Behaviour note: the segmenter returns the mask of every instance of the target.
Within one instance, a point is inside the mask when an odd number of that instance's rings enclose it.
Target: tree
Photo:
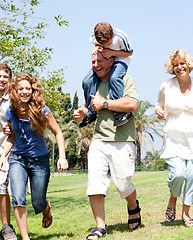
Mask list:
[[[76,91],[74,96],[72,109],[74,110],[78,109],[79,105],[79,99],[77,93],[77,91]]]
[[[39,0],[30,0],[18,1],[16,6],[11,0],[0,0],[0,58],[1,62],[7,63],[12,69],[14,74],[19,74],[23,72],[27,72],[32,74],[39,78],[45,90],[45,94],[46,104],[52,109],[50,110],[55,110],[59,104],[61,96],[60,91],[57,91],[61,85],[65,83],[64,78],[64,74],[62,69],[51,72],[50,71],[46,77],[41,76],[45,69],[48,64],[51,60],[51,56],[53,52],[53,48],[47,47],[40,49],[38,47],[38,42],[45,38],[45,29],[48,28],[48,24],[43,21],[37,23],[37,19],[35,16],[35,9],[39,4]],[[59,26],[66,25],[67,27],[67,21],[63,21],[60,15],[55,18]]]
[[[145,150],[147,142],[153,151],[153,146],[152,142],[154,141],[153,133],[160,137],[163,135],[159,132],[162,132],[162,126],[155,113],[147,115],[147,111],[151,109],[150,108],[154,107],[152,104],[146,101],[140,101],[138,105],[138,108],[136,112],[134,112],[134,116],[136,124],[136,145],[137,149],[136,164],[137,167],[140,167],[141,163],[141,150]]]
[[[61,101],[64,97],[64,95],[61,90],[61,86],[65,84],[64,77],[64,73],[63,69],[55,70],[52,72],[45,73],[45,70],[52,58],[53,50],[52,48],[47,46],[41,49],[38,46],[39,42],[45,38],[45,31],[49,26],[44,19],[40,21],[35,15],[35,9],[40,4],[38,0],[22,0],[18,1],[6,0],[0,0],[0,61],[8,64],[12,69],[14,74],[20,74],[23,72],[27,72],[39,78],[44,89],[44,95],[46,103],[53,113],[57,111],[60,112],[62,108]],[[48,130],[46,140],[48,143],[49,151],[52,151],[52,144],[54,146],[55,140]],[[54,17],[59,27],[60,26],[68,26],[68,22],[61,19],[63,18],[59,15]],[[55,151],[56,155],[57,151]]]
[[[72,145],[73,145],[74,153],[76,153],[77,159],[76,163],[74,162],[75,166],[78,163],[81,169],[87,169],[88,167],[87,155],[90,144],[93,136],[94,130],[94,123],[87,126],[83,128],[79,128],[78,124],[73,121],[70,121],[70,122],[61,126],[62,132],[63,132],[66,144],[66,147],[67,157],[69,153],[72,152]],[[70,161],[70,164],[72,167],[71,162],[72,164],[71,159],[67,159]],[[72,144],[74,141],[76,144],[76,145]]]
[[[161,152],[162,151],[156,151],[152,152],[148,151],[147,153],[146,151],[146,155],[143,160],[143,165],[146,169],[155,170],[162,170],[166,169],[168,165],[163,158],[160,158]]]
[[[61,92],[61,88],[59,88],[59,90],[55,92],[54,90],[55,86],[53,85],[49,86],[52,88],[53,94],[57,97],[56,93],[60,92],[60,101],[56,107],[55,103],[54,102],[53,104],[51,91],[48,91],[47,103],[49,100],[52,107],[52,112],[62,131],[63,131],[63,135],[65,135],[65,137],[69,138],[71,137],[71,133],[67,127],[65,127],[68,122],[72,121],[72,106],[70,96],[70,94],[65,94]],[[58,151],[54,135],[50,129],[46,129],[46,142],[54,162],[54,163],[56,167],[56,162],[58,154]],[[67,157],[69,161],[75,162],[75,159],[77,159],[76,150],[71,150],[70,148],[70,152]],[[73,146],[75,141],[71,139],[70,145]],[[67,150],[66,152],[68,153],[68,149],[65,150]]]

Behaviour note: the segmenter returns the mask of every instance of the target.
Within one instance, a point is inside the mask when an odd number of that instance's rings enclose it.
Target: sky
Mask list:
[[[186,49],[193,57],[193,29],[192,25],[193,21],[193,0],[145,0],[128,0],[118,1],[100,0],[96,1],[86,0],[73,0],[69,1],[59,0],[40,0],[40,5],[35,9],[36,15],[40,18],[45,18],[50,26],[47,30],[46,37],[39,45],[45,47],[52,47],[54,51],[51,64],[48,66],[48,70],[60,69],[64,69],[66,83],[63,88],[63,93],[70,93],[72,100],[77,90],[80,105],[84,103],[83,93],[81,85],[82,80],[91,67],[91,52],[94,46],[89,42],[89,38],[96,24],[100,22],[109,22],[114,28],[118,28],[122,30],[127,34],[133,45],[134,49],[133,57],[128,74],[134,78],[138,92],[139,100],[147,101],[154,105],[156,104],[159,89],[162,82],[173,76],[165,72],[164,65],[171,52],[178,49]],[[59,15],[69,22],[68,27],[60,27],[54,24],[53,17]]]

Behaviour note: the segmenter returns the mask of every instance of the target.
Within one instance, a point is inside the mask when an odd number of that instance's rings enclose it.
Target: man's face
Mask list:
[[[9,74],[4,70],[0,70],[0,91],[5,91],[7,88],[7,84],[9,80]]]
[[[113,58],[107,59],[103,57],[102,53],[99,52],[95,54],[92,54],[92,67],[95,72],[96,72],[97,76],[103,80],[103,79],[107,79],[109,77],[109,73],[114,62],[114,59]]]

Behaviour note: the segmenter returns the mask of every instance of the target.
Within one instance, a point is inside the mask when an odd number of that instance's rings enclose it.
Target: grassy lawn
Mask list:
[[[165,211],[169,197],[169,193],[166,181],[167,177],[167,171],[162,172],[137,172],[133,180],[138,192],[138,199],[140,203],[142,219],[142,227],[135,231],[131,231],[128,229],[127,222],[128,217],[126,204],[125,200],[121,199],[113,183],[111,183],[106,200],[106,223],[109,228],[108,234],[105,238],[105,240],[148,239],[163,239],[168,240],[179,239],[192,239],[193,232],[193,228],[185,228],[181,218],[182,197],[178,199],[177,213],[176,220],[172,223],[168,222],[165,216]],[[86,197],[87,177],[86,173],[81,175],[79,175],[60,177],[51,177],[47,197],[50,201],[52,205],[53,223],[51,227],[47,229],[41,228],[42,214],[35,215],[30,201],[30,195],[27,196],[28,219],[30,239],[44,240],[69,239],[78,240],[85,239],[92,227],[95,227],[95,222],[90,208],[88,198]],[[12,223],[16,229],[17,235],[19,240],[21,239],[12,211]]]

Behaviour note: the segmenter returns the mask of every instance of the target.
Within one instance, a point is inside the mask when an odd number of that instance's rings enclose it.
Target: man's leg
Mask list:
[[[90,204],[96,222],[97,228],[90,232],[92,233],[88,235],[86,239],[97,239],[105,236],[107,230],[105,226],[105,202],[104,198],[105,199],[104,195],[100,194],[96,195],[91,195],[89,196]]]
[[[2,194],[4,195],[0,195],[0,215],[2,224],[6,223],[10,224],[10,199],[8,194]]]
[[[106,229],[105,228],[105,199],[104,195],[91,195],[92,196],[89,196],[90,204],[96,223],[97,227],[98,229],[98,227]]]
[[[87,196],[89,197],[90,203],[91,208],[95,219],[97,228],[91,231],[91,234],[88,235],[86,239],[95,239],[103,237],[107,234],[107,227],[105,227],[105,196],[109,187],[110,182],[109,165],[106,156],[108,147],[107,149],[106,143],[97,140],[93,140],[89,148],[88,159],[88,181]]]
[[[128,196],[125,198],[128,204],[129,211],[130,209],[131,211],[135,209],[136,207],[137,209],[136,197],[137,193],[136,195],[136,190],[134,190],[133,193],[132,193]],[[130,215],[129,218],[130,219],[135,219],[140,217],[140,213],[135,213],[137,214]],[[133,223],[129,224],[129,228],[132,229],[134,229],[139,223],[137,222],[135,223]]]

